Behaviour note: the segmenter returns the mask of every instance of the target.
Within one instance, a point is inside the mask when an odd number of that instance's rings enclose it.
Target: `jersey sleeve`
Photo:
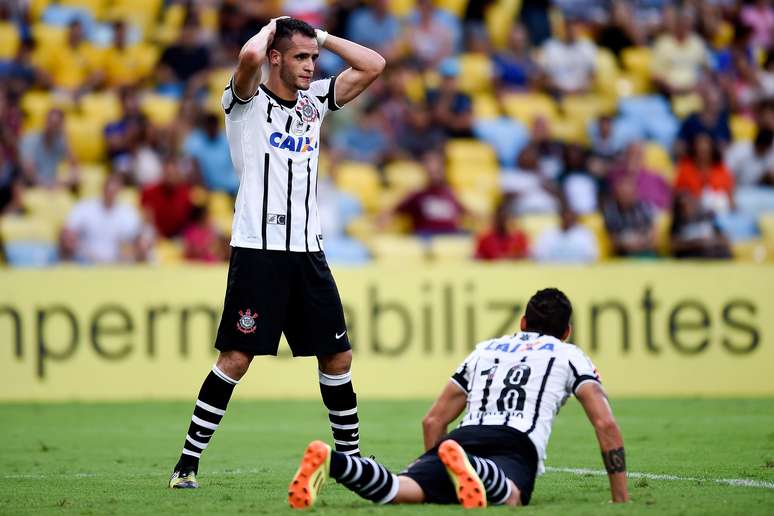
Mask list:
[[[254,98],[257,93],[257,91],[247,99],[243,99],[238,96],[234,90],[233,83],[233,75],[225,89],[221,101],[221,105],[225,113],[226,117],[233,121],[238,121],[242,120],[252,107]]]
[[[592,381],[602,383],[596,368],[588,356],[579,348],[573,347],[568,356],[569,373],[566,387],[568,393],[575,394],[580,386],[585,383]]]
[[[328,78],[315,81],[310,84],[309,93],[315,99],[322,118],[326,116],[329,111],[337,111],[340,107],[336,104],[335,97],[335,87],[336,75]]]
[[[477,356],[477,352],[475,349],[471,354],[467,356],[451,377],[450,380],[459,386],[464,392],[468,393],[470,390],[470,386]]]

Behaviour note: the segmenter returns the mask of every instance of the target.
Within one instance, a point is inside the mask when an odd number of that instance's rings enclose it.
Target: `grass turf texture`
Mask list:
[[[286,501],[286,488],[306,444],[315,437],[330,441],[327,414],[319,402],[270,402],[234,401],[204,456],[199,477],[201,488],[195,491],[172,491],[165,486],[180,450],[193,403],[59,404],[0,404],[0,514],[240,514],[291,514]],[[620,400],[614,400],[614,409],[624,433],[629,471],[697,477],[702,481],[629,479],[633,505],[619,506],[608,504],[607,477],[550,472],[538,479],[531,506],[518,510],[525,514],[774,514],[774,489],[718,485],[711,479],[744,478],[774,482],[774,400]],[[421,452],[420,419],[429,405],[427,401],[370,401],[361,401],[362,448],[397,472]],[[594,435],[577,402],[570,400],[556,421],[549,449],[548,467],[601,469],[601,461]],[[447,514],[463,510],[453,506],[374,506],[330,481],[313,512],[317,514]]]

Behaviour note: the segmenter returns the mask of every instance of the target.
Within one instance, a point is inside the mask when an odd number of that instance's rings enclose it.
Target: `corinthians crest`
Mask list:
[[[247,334],[252,333],[256,331],[256,320],[258,317],[257,313],[253,314],[249,308],[245,311],[239,311],[240,318],[237,324],[237,329],[241,332]]]
[[[306,123],[312,123],[316,121],[319,117],[319,113],[316,107],[310,102],[309,98],[305,96],[301,96],[298,101],[295,109],[297,114],[302,121]]]

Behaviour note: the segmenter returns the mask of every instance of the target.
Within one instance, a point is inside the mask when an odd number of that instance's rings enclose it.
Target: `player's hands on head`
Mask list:
[[[282,16],[270,19],[269,23],[262,28],[261,31],[266,31],[268,38],[270,44],[272,40],[276,31],[276,24],[278,20],[286,19],[291,18],[288,16]]]

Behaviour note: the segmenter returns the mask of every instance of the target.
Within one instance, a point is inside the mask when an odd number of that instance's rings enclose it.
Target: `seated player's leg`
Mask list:
[[[300,254],[295,259],[296,270],[294,287],[290,303],[289,320],[284,330],[294,356],[316,356],[318,360],[318,374],[322,399],[329,412],[329,417],[336,451],[359,456],[359,422],[356,397],[352,383],[350,369],[352,356],[343,309],[337,287],[322,252]]]
[[[447,473],[454,486],[457,497],[461,505],[466,508],[487,507],[487,493],[483,482],[478,473],[471,464],[466,453],[456,441],[450,439],[441,443],[438,449],[438,457],[444,465]]]
[[[396,499],[401,488],[401,481],[385,467],[370,458],[366,459],[334,451],[326,444],[321,441],[314,441],[306,447],[301,463],[288,488],[288,501],[292,508],[305,508],[313,506],[327,478],[332,478],[365,499],[381,504],[391,503]]]

